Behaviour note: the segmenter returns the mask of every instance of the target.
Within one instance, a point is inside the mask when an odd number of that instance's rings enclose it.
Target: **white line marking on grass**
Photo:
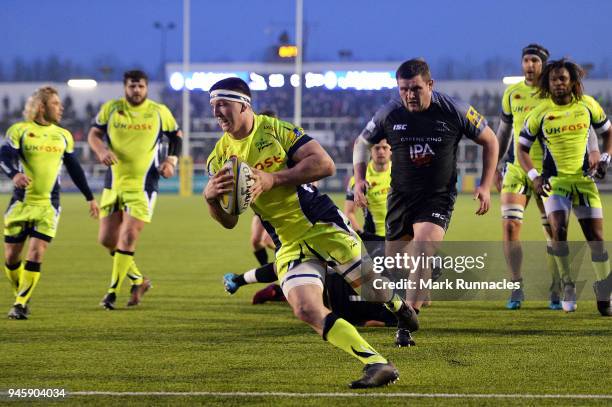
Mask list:
[[[281,392],[165,392],[117,392],[95,391],[77,391],[75,392],[69,392],[69,396],[181,396],[185,397],[202,396],[233,397],[282,397],[305,398],[309,397],[322,398],[326,397],[335,398],[352,398],[356,397],[379,398],[406,398],[410,397],[417,398],[464,398],[503,399],[510,398],[533,399],[612,399],[612,394],[495,394],[429,393],[347,393],[303,393]]]

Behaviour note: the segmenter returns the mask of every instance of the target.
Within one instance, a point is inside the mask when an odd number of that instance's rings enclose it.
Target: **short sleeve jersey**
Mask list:
[[[453,99],[445,94],[433,91],[430,106],[425,111],[412,113],[407,110],[399,99],[393,99],[378,110],[361,134],[368,142],[374,144],[386,138],[391,147],[392,153],[391,187],[395,191],[424,194],[456,193],[457,163],[457,149],[459,142],[464,135],[475,140],[487,125],[486,119],[470,105]]]
[[[536,107],[528,117],[520,137],[520,144],[531,147],[537,140],[543,147],[544,151],[543,172],[544,176],[582,176],[588,168],[588,161],[587,144],[590,125],[600,134],[610,128],[610,122],[602,108],[596,100],[585,94],[580,100],[576,100],[566,105],[558,105],[549,99]]]
[[[370,184],[365,195],[369,205],[364,210],[364,231],[380,236],[385,236],[385,219],[387,211],[387,195],[390,189],[391,177],[391,165],[384,171],[379,172],[375,170],[373,162],[371,160],[367,166],[366,177],[366,181]],[[354,201],[354,190],[355,182],[354,177],[351,177],[347,189],[346,199],[350,201]]]
[[[24,189],[14,189],[14,198],[33,205],[43,205],[50,204],[59,205],[60,182],[59,178],[64,154],[73,152],[74,148],[73,137],[69,131],[54,124],[46,125],[41,125],[33,121],[16,123],[7,130],[6,141],[10,146],[19,152],[19,161],[20,170],[31,179],[31,183]]]
[[[226,133],[219,139],[207,160],[208,171],[211,176],[218,172],[229,158],[235,155],[250,166],[269,173],[275,172],[294,166],[292,158],[297,150],[312,139],[304,133],[302,129],[291,124],[265,115],[254,115],[254,126],[252,132],[245,138],[239,140]],[[317,188],[311,185],[302,185],[298,186],[282,186],[276,187],[262,194],[250,206],[261,219],[265,229],[269,232],[277,247],[284,243],[297,241],[304,234],[318,221],[323,221],[331,215],[338,216],[338,210],[329,197],[318,192]]]
[[[520,166],[518,159],[519,136],[527,116],[542,100],[537,95],[537,87],[528,85],[524,81],[510,86],[505,90],[502,100],[502,111],[501,120],[512,125],[513,143],[513,147],[509,155],[511,163]],[[543,155],[542,149],[539,144],[534,144],[529,152],[536,169],[541,172]]]
[[[104,103],[94,121],[93,125],[106,133],[109,147],[117,157],[118,163],[110,167],[105,182],[105,188],[128,191],[157,190],[159,159],[159,149],[163,135],[178,132],[178,126],[174,117],[165,105],[147,99],[139,106],[131,106],[125,98]]]

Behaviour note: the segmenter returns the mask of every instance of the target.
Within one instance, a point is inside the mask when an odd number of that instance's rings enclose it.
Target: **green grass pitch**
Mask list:
[[[108,312],[97,306],[110,280],[111,258],[96,242],[97,222],[88,218],[86,204],[80,195],[64,195],[59,231],[44,260],[41,280],[31,302],[32,313],[28,321],[0,320],[0,392],[12,388],[63,388],[69,391],[150,392],[226,392],[231,394],[168,396],[142,395],[138,396],[76,395],[52,403],[78,405],[181,405],[194,403],[227,406],[247,403],[261,405],[433,405],[560,405],[609,405],[611,399],[505,399],[401,397],[347,398],[327,396],[294,397],[265,395],[241,395],[237,392],[349,393],[346,383],[360,376],[361,363],[322,341],[310,328],[296,319],[285,304],[250,305],[251,296],[260,286],[243,287],[234,297],[224,293],[220,278],[226,272],[241,272],[256,265],[249,247],[250,214],[245,215],[235,230],[228,231],[212,221],[200,197],[160,196],[153,222],[145,228],[135,255],[140,268],[155,284],[138,309],[125,309],[127,284],[118,300],[119,310]],[[571,315],[545,310],[545,302],[527,302],[521,311],[506,311],[502,302],[437,302],[421,314],[422,330],[416,334],[417,347],[400,349],[393,347],[393,328],[359,328],[367,340],[397,365],[402,376],[399,382],[374,393],[549,394],[612,395],[612,320],[599,317],[592,301],[579,303],[578,311]],[[483,217],[475,217],[476,203],[467,195],[459,196],[447,239],[451,240],[498,240],[502,237],[497,195],[490,213]],[[538,215],[532,206],[527,212],[523,235],[525,240],[541,240]],[[2,312],[8,311],[13,300],[6,280],[0,293]],[[582,240],[578,225],[572,220],[569,240]],[[612,223],[606,222],[606,239],[612,238]],[[604,196],[606,208],[611,207],[612,197]],[[9,196],[1,196],[0,203],[4,209]]]

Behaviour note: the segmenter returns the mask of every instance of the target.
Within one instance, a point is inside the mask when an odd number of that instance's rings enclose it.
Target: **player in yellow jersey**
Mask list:
[[[525,79],[521,82],[511,85],[505,90],[502,100],[502,113],[500,123],[496,133],[500,144],[497,177],[498,188],[501,193],[501,203],[503,230],[504,250],[512,281],[520,282],[522,287],[513,291],[506,305],[508,309],[519,309],[524,298],[523,281],[521,270],[523,255],[520,236],[524,212],[532,196],[540,212],[543,229],[547,242],[547,268],[552,277],[549,308],[555,310],[561,309],[560,295],[561,283],[556,264],[552,255],[550,226],[548,222],[541,197],[534,193],[532,183],[518,161],[519,135],[528,114],[542,101],[537,94],[538,89],[537,85],[543,68],[549,56],[549,50],[538,44],[528,44],[522,51],[522,69]],[[536,169],[541,172],[543,152],[540,144],[533,144],[530,155]],[[596,162],[599,158],[596,134],[592,131],[589,146],[593,153],[592,161]],[[512,145],[507,162],[502,160],[512,140]]]
[[[612,152],[612,127],[604,111],[594,98],[584,94],[582,82],[583,72],[578,65],[565,59],[549,62],[543,71],[539,84],[539,94],[545,101],[541,103],[530,113],[520,134],[519,162],[533,183],[534,192],[544,197],[544,205],[552,233],[552,251],[563,282],[562,308],[568,313],[576,310],[575,276],[571,272],[567,234],[570,210],[574,211],[591,250],[592,265],[597,277],[594,287],[597,299],[597,307],[602,316],[612,316],[611,298],[612,284],[608,254],[603,243],[603,214],[600,196],[591,173],[603,178],[607,170]],[[598,163],[589,163],[587,150],[588,134],[591,125],[604,140],[604,153]],[[541,173],[535,166],[530,156],[530,149],[537,141],[544,149],[543,169]]]
[[[124,98],[109,101],[102,106],[88,134],[88,141],[100,162],[109,166],[101,199],[101,214],[99,234],[99,242],[113,254],[113,266],[110,287],[101,302],[102,308],[114,310],[117,294],[126,275],[131,281],[131,295],[127,306],[139,305],[143,294],[151,287],[151,281],[140,273],[134,260],[134,255],[138,238],[145,224],[151,221],[156,200],[159,176],[167,178],[173,176],[182,145],[181,132],[172,114],[166,106],[148,99],[148,78],[144,72],[136,70],[124,73]],[[159,153],[163,135],[168,138],[168,156],[164,158]]]
[[[272,249],[274,248],[274,244],[268,233],[265,230],[259,218],[255,215],[252,220],[251,227],[251,246],[252,246],[254,255],[259,263],[260,267],[269,263],[267,251],[268,248]],[[272,117],[277,117],[276,113],[271,110],[264,110],[260,114]]]
[[[345,202],[344,211],[351,223],[354,230],[356,230],[364,241],[384,241],[385,237],[385,219],[387,210],[386,203],[387,197],[390,187],[391,162],[390,164],[391,150],[385,138],[378,143],[371,146],[371,160],[368,165],[366,172],[366,180],[368,187],[366,192],[367,206],[363,208],[364,214],[364,223],[363,227],[357,219],[356,214],[357,207],[354,203],[354,190],[355,180],[353,176],[349,181]]]
[[[346,218],[326,195],[322,195],[307,184],[333,174],[336,166],[320,145],[292,124],[262,115],[255,115],[251,107],[251,94],[247,84],[239,78],[228,78],[218,82],[210,88],[210,99],[214,115],[224,132],[208,159],[207,164],[211,177],[203,193],[211,216],[226,228],[234,228],[238,221],[238,216],[226,214],[219,205],[219,197],[231,190],[233,178],[223,166],[229,156],[236,155],[253,168],[255,183],[252,190],[255,198],[251,206],[259,217],[277,245],[275,264],[282,289],[296,316],[309,325],[326,340],[365,363],[363,378],[350,383],[351,388],[375,387],[391,383],[398,378],[398,372],[392,364],[365,341],[351,324],[331,312],[323,305],[322,294],[326,265],[330,266],[357,289],[363,284],[370,284],[372,273],[362,273],[361,240],[350,227]],[[413,330],[418,329],[416,313],[397,296],[389,293],[376,293],[381,295],[388,294],[388,305],[396,314],[401,322]]]
[[[5,142],[0,149],[0,168],[14,183],[14,193],[4,217],[5,255],[5,272],[13,288],[16,300],[8,315],[12,319],[27,319],[29,311],[27,304],[40,278],[41,265],[48,245],[55,236],[60,214],[60,170],[63,163],[75,184],[83,194],[88,202],[90,215],[97,219],[99,211],[98,206],[88,185],[83,171],[74,152],[74,142],[70,132],[59,126],[63,111],[63,107],[56,89],[48,86],[39,88],[28,100],[24,112],[25,121],[14,124],[7,131]],[[20,259],[27,237],[30,241],[25,258],[25,263]]]

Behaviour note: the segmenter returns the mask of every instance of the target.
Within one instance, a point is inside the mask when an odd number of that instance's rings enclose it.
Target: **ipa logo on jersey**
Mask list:
[[[430,163],[432,159],[435,154],[431,147],[430,147],[428,143],[422,144],[416,144],[409,146],[410,157],[413,163],[417,166],[422,166]]]

